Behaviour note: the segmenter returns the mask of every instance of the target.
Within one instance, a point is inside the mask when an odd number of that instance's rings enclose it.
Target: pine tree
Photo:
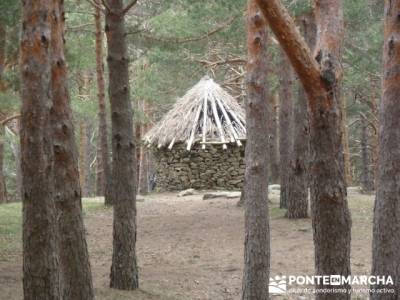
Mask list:
[[[306,43],[297,30],[294,22],[279,0],[256,0],[281,45],[298,75],[307,94],[310,112],[311,164],[311,196],[312,218],[314,234],[315,260],[316,275],[334,275],[350,276],[350,268],[351,217],[348,209],[341,126],[340,103],[341,99],[340,90],[342,74],[341,57],[344,32],[342,1],[338,0],[319,0],[315,1],[316,22],[320,33],[317,38],[315,59]],[[350,293],[320,293],[316,295],[316,299],[350,299]],[[334,287],[349,290],[350,286],[346,284]],[[329,288],[331,285],[321,285],[317,287]]]
[[[23,287],[25,300],[51,300],[60,299],[57,247],[58,247],[54,183],[53,156],[52,133],[50,124],[52,100],[49,91],[51,87],[52,59],[51,55],[52,31],[52,12],[54,8],[53,0],[27,0],[22,2],[22,20],[24,24],[22,28],[20,68],[22,82],[21,87],[21,96],[23,100],[21,115],[21,133],[20,131],[23,189]]]
[[[247,13],[247,45],[248,49],[247,82],[246,123],[246,131],[247,137],[245,155],[246,166],[244,191],[245,203],[245,260],[242,300],[262,300],[269,299],[268,290],[270,262],[270,246],[268,200],[268,180],[267,173],[268,165],[267,158],[268,140],[265,134],[268,130],[267,118],[268,108],[266,101],[267,91],[266,87],[267,65],[267,29],[266,21],[254,0],[248,0]]]
[[[125,290],[137,289],[139,285],[136,251],[136,157],[133,127],[133,111],[130,97],[128,55],[127,50],[125,26],[125,15],[136,2],[136,0],[124,8],[122,0],[107,0],[106,5],[106,23],[105,27],[108,49],[107,60],[109,72],[109,95],[111,106],[112,136],[112,151],[113,155],[112,168],[112,201],[114,210],[113,229],[113,252],[110,280],[110,287]]]
[[[309,117],[308,112],[307,97],[302,86],[300,85],[297,92],[297,100],[294,106],[293,113],[293,147],[290,160],[290,173],[287,200],[287,217],[293,219],[308,217],[309,160],[309,151]],[[301,32],[305,38],[310,49],[314,49],[316,34],[316,27],[314,14],[309,12],[299,17],[297,21]]]
[[[385,1],[384,28],[384,36],[382,100],[380,107],[379,160],[378,182],[374,212],[372,268],[372,275],[380,275],[391,276],[394,281],[394,286],[390,286],[381,284],[373,285],[372,288],[394,288],[394,294],[381,294],[377,293],[371,294],[371,299],[400,299],[400,257],[399,253],[400,243],[399,193],[400,155],[399,151],[400,141],[400,133],[398,129],[398,121],[400,117],[400,107],[398,103],[400,92],[398,72],[400,65],[400,43],[396,38],[400,33],[399,21],[400,0]]]

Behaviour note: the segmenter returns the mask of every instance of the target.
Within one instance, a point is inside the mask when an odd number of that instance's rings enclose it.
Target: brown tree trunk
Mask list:
[[[351,165],[350,155],[349,142],[349,136],[347,122],[347,101],[346,97],[342,97],[340,105],[341,105],[341,119],[342,137],[343,149],[344,157],[345,173],[347,187],[348,186],[352,184]]]
[[[310,115],[311,158],[311,173],[312,177],[311,192],[312,215],[314,234],[315,258],[315,269],[317,275],[334,275],[350,276],[350,257],[351,219],[348,207],[341,131],[340,98],[341,68],[341,50],[343,39],[343,21],[342,0],[316,0],[315,4],[318,33],[316,48],[316,62],[304,40],[299,34],[294,23],[279,0],[256,0],[264,14],[267,18],[270,26],[290,60],[300,79],[308,96]],[[350,299],[350,293],[333,293],[317,294],[315,299]],[[339,286],[321,285],[317,287],[343,289],[349,291],[350,287],[347,283]]]
[[[16,171],[16,201],[21,201],[22,199],[22,183],[21,162],[21,151],[19,139],[18,140],[14,140],[12,143],[12,149],[15,161]],[[16,126],[18,134],[19,136],[20,132],[20,120],[17,120],[17,124]]]
[[[98,93],[98,100],[99,110],[98,114],[99,124],[98,133],[99,145],[100,145],[97,157],[100,158],[98,168],[101,172],[97,181],[98,190],[97,194],[105,197],[105,205],[112,205],[112,198],[111,194],[112,182],[108,141],[108,129],[106,113],[105,94],[104,63],[103,65],[103,32],[101,26],[101,12],[98,6],[95,10],[96,40],[96,70]],[[100,5],[100,1],[96,2]]]
[[[135,145],[133,127],[133,112],[129,89],[128,55],[125,37],[124,10],[122,0],[107,0],[108,6],[106,10],[106,24],[105,29],[107,37],[108,53],[107,59],[109,72],[109,95],[111,106],[113,163],[112,168],[112,192],[114,210],[113,229],[113,253],[110,280],[110,287],[125,290],[137,289],[139,285],[136,252],[136,170]]]
[[[308,202],[309,172],[309,145],[310,141],[309,128],[309,119],[307,97],[301,84],[298,88],[297,101],[293,110],[293,148],[290,166],[292,169],[290,173],[287,203],[287,217],[291,219],[304,218],[308,218]],[[304,37],[310,49],[314,49],[316,37],[316,30],[315,17],[313,13],[307,13],[298,18],[298,22],[300,30]]]
[[[287,58],[285,53],[282,50],[281,55],[280,73],[279,118],[279,130],[280,174],[280,208],[287,208],[288,194],[288,189],[290,174],[290,158],[292,147],[293,119],[292,121],[293,113],[293,86],[294,76],[293,71]]]
[[[374,189],[373,181],[372,181],[370,169],[369,164],[370,166],[368,139],[368,122],[361,115],[361,134],[360,138],[361,162],[362,166],[361,167],[362,172],[361,177],[361,184],[363,192],[369,193],[373,191]]]
[[[372,83],[373,90],[371,102],[371,106],[372,124],[373,129],[372,142],[372,158],[373,170],[374,186],[374,190],[377,190],[378,181],[379,173],[379,166],[378,162],[379,152],[379,114],[378,105],[380,94],[375,93],[375,88],[376,84]],[[371,82],[373,82],[372,79]]]
[[[136,171],[135,184],[137,193],[139,193],[140,172],[140,170],[142,166],[142,150],[141,146],[142,128],[143,124],[139,123],[135,126],[134,132],[135,140],[135,144],[139,146],[135,152],[136,154]],[[138,107],[137,107],[133,109],[138,109]]]
[[[269,180],[270,183],[279,183],[279,165],[278,132],[278,98],[279,98],[277,94],[269,94],[266,99],[268,107],[268,121],[267,119],[268,127],[269,145],[268,149],[269,149],[268,153],[269,159],[268,158],[269,164],[269,169],[270,173]]]
[[[394,286],[379,284],[375,285],[371,288],[394,288],[394,294],[371,294],[371,299],[400,299],[400,293],[400,209],[399,194],[400,184],[399,180],[400,170],[400,132],[398,128],[398,121],[400,117],[400,108],[398,101],[400,94],[399,74],[400,66],[400,42],[397,38],[400,33],[399,18],[400,0],[385,1],[385,13],[384,38],[382,100],[380,106],[379,161],[379,173],[374,212],[372,267],[372,275],[380,275],[391,276],[394,281]]]
[[[4,126],[0,124],[0,204],[3,203],[7,203],[8,201],[8,197],[7,193],[5,177],[4,170],[4,151],[5,137],[5,133]]]
[[[95,177],[96,183],[96,187],[95,194],[100,197],[104,196],[104,188],[105,190],[104,183],[104,173],[102,160],[101,149],[101,138],[99,134],[98,134],[97,138],[96,147],[96,179]]]
[[[79,171],[80,185],[82,192],[82,196],[84,197],[88,197],[89,192],[88,191],[89,188],[88,183],[88,176],[89,176],[87,167],[89,162],[88,161],[88,134],[87,125],[85,121],[81,121],[80,123],[79,140]]]
[[[5,88],[5,84],[3,81],[3,75],[2,77],[5,68],[6,50],[6,39],[7,33],[5,23],[4,25],[0,19],[0,91],[4,91],[6,87]]]
[[[71,111],[67,80],[67,69],[64,54],[64,13],[63,0],[53,0],[54,9],[51,13],[52,19],[51,53],[52,65],[52,78],[51,82],[52,98],[52,107],[50,111],[54,154],[54,173],[55,199],[57,210],[59,241],[61,288],[61,299],[86,300],[94,299],[94,294],[87,246],[85,236],[85,231],[82,214],[81,192],[79,180],[78,157]]]
[[[148,163],[148,152],[145,146],[139,140],[140,146],[140,159],[139,174],[138,179],[139,177],[139,183],[138,185],[139,189],[139,193],[144,194],[148,193],[149,191],[149,185],[148,180],[149,176],[148,172],[149,168]],[[141,137],[142,137],[146,134],[148,125],[143,123],[140,127],[141,133]],[[146,113],[146,104],[144,100],[143,102],[143,111],[145,115]]]
[[[266,100],[267,92],[267,54],[267,23],[254,0],[248,0],[247,17],[247,47],[248,51],[247,78],[246,126],[247,138],[245,156],[246,164],[244,192],[246,209],[245,214],[245,243],[244,247],[245,255],[245,262],[243,280],[243,287],[242,300],[262,300],[269,299],[268,289],[270,265],[270,245],[268,199],[268,181],[267,172],[268,166],[267,157],[268,139],[265,134],[268,130],[267,122],[268,108]]]
[[[21,113],[21,151],[23,186],[23,285],[25,300],[52,300],[59,299],[59,283],[58,268],[56,211],[54,199],[54,184],[52,132],[50,126],[50,118],[51,100],[49,91],[51,87],[51,28],[53,4],[52,0],[27,0],[22,2],[22,18],[21,53],[20,60],[22,108]]]

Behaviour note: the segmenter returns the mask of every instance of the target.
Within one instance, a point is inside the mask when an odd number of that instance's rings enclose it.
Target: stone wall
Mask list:
[[[191,151],[187,151],[184,144],[175,144],[171,151],[166,148],[156,149],[155,155],[157,162],[157,190],[164,191],[171,191],[182,190],[190,188],[199,189],[212,189],[235,190],[241,189],[243,182],[245,168],[244,157],[244,145],[239,147],[235,144],[229,144],[227,149],[223,150],[221,145],[207,145],[206,149],[201,149],[201,145],[196,144],[192,147]]]

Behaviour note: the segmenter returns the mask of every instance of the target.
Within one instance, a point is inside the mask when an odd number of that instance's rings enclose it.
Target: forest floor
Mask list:
[[[90,256],[97,299],[112,300],[188,299],[211,300],[240,299],[243,262],[244,210],[235,206],[238,199],[219,198],[202,201],[202,195],[178,197],[176,193],[159,193],[146,196],[144,202],[138,202],[138,237],[137,252],[140,271],[140,291],[126,292],[108,289],[112,247],[112,209],[103,207],[100,199],[84,199],[85,221],[87,227]],[[284,218],[284,211],[278,208],[278,195],[272,195],[270,202],[271,230],[271,276],[280,275],[313,275],[313,249],[311,219],[293,221]],[[21,226],[20,203],[0,205],[0,299],[12,300],[22,299],[21,244]],[[349,203],[352,214],[353,225],[352,234],[352,273],[359,275],[366,275],[370,273],[373,197],[353,192],[349,194]],[[292,296],[278,299],[312,299],[311,296]],[[354,299],[367,299],[367,295],[353,295]]]

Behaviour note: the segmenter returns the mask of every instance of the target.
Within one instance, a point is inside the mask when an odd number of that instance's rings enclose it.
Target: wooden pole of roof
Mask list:
[[[207,107],[208,101],[208,91],[206,90],[204,99],[203,108],[203,126],[202,131],[203,129],[202,136],[202,149],[205,149],[206,147],[206,136],[207,130],[206,126],[207,124],[208,106]]]
[[[226,126],[225,125],[222,121],[222,116],[221,119],[221,124],[224,131],[226,133],[229,135],[230,142],[233,143],[236,141],[236,140],[232,132],[231,133],[231,128],[229,126],[230,118],[226,119],[226,117],[224,113],[221,108],[223,114],[224,118],[227,122],[226,121],[227,128],[225,129]],[[216,102],[217,107],[220,107],[218,100],[219,100],[218,97],[214,97],[214,99]]]
[[[238,146],[242,146],[242,143],[241,143],[237,134],[229,117],[229,116],[220,100],[217,97],[216,99],[217,103],[221,110],[227,122],[229,128]]]
[[[219,133],[220,133],[221,141],[223,144],[223,148],[224,150],[227,149],[226,142],[222,127],[220,120],[218,116],[217,108],[216,106],[215,99],[213,98],[211,98],[211,105],[213,112],[215,120]]]
[[[175,140],[175,138],[173,138],[173,139],[170,144],[169,143],[168,149],[171,150],[174,144]]]
[[[187,143],[187,151],[190,151],[191,148],[194,140],[195,135],[195,131],[196,131],[200,115],[201,109],[202,109],[202,105],[199,105],[198,109],[197,110],[196,115],[191,132],[190,138],[189,139]]]
[[[228,106],[227,105],[227,109],[228,111],[234,119],[244,131],[245,133],[246,131],[246,129],[242,122],[232,109]]]

